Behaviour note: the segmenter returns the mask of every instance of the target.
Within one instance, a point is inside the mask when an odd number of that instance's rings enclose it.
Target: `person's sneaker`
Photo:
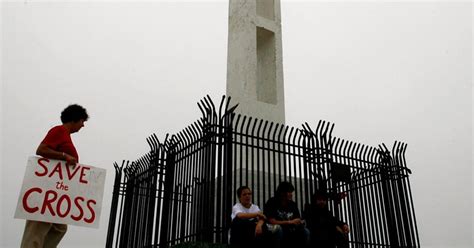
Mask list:
[[[280,225],[276,225],[270,224],[267,223],[266,225],[268,232],[273,233],[271,234],[278,232],[280,229],[281,231],[281,227]]]

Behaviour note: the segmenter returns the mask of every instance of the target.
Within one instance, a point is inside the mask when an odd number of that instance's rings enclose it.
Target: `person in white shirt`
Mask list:
[[[231,229],[231,236],[230,243],[235,246],[240,247],[256,247],[258,242],[258,238],[263,235],[263,230],[262,228],[265,222],[266,218],[263,214],[259,207],[251,202],[252,198],[252,192],[250,188],[246,186],[241,186],[237,191],[237,195],[240,202],[233,206],[231,216],[232,220]]]

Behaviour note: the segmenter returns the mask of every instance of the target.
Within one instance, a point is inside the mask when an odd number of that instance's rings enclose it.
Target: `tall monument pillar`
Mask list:
[[[285,120],[284,91],[282,57],[282,44],[281,23],[280,0],[229,0],[228,56],[227,73],[227,93],[239,106],[235,112],[284,124]]]

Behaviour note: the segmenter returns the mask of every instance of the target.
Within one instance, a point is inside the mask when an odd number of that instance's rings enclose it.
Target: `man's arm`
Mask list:
[[[237,218],[245,219],[258,218],[259,220],[261,219],[265,220],[266,219],[265,214],[264,216],[261,212],[251,213],[245,213],[241,212],[236,215]]]
[[[77,162],[76,158],[66,153],[54,150],[47,145],[43,143],[41,143],[38,147],[36,151],[36,155],[51,159],[65,160],[67,165],[75,165],[78,163]]]
[[[336,230],[341,233],[346,234],[348,234],[350,231],[350,229],[347,223],[344,222],[339,220],[335,217],[331,215],[332,218],[336,225]]]
[[[348,225],[344,223],[344,224],[340,226],[336,226],[336,230],[341,233],[346,234],[348,234],[350,231],[350,229]]]
[[[268,219],[268,221],[270,224],[277,225],[290,225],[294,224],[296,225],[301,224],[301,219],[297,218],[292,220],[281,221],[276,219],[275,216],[277,216],[275,206],[275,202],[271,200],[273,199],[272,197],[264,206],[264,212]]]
[[[283,221],[277,220],[274,218],[269,218],[268,220],[270,224],[279,225],[298,225],[302,224],[302,222],[300,218],[296,218],[291,220],[287,220]]]
[[[263,232],[263,231],[262,227],[265,221],[263,220],[265,219],[259,219],[259,221],[257,223],[255,231],[256,236],[258,236],[262,234]]]

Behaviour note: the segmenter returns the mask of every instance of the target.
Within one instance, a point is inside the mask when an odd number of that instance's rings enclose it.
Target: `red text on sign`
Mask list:
[[[38,164],[42,171],[35,171],[35,175],[40,177],[47,176],[51,178],[56,175],[58,176],[60,180],[64,180],[63,171],[64,169],[68,180],[71,180],[77,178],[80,183],[86,184],[89,182],[85,179],[86,173],[92,168],[84,166],[78,165],[77,164],[74,168],[70,168],[73,166],[69,166],[62,162],[58,162],[51,171],[48,171],[48,167],[50,160],[45,158],[38,159]],[[77,177],[76,175],[80,171],[79,175]]]
[[[53,217],[57,215],[62,218],[66,218],[68,216],[75,221],[83,221],[90,224],[95,221],[95,211],[93,207],[97,204],[95,200],[91,199],[87,200],[84,197],[78,196],[73,199],[72,200],[68,194],[60,195],[55,191],[53,190],[48,190],[44,192],[41,188],[35,187],[27,190],[23,196],[22,203],[24,210],[30,213],[35,213],[39,211],[41,206],[40,214],[45,214],[47,210]],[[28,205],[28,199],[32,193],[40,194],[44,194],[42,202],[39,206],[32,206]],[[72,213],[71,209],[72,209],[74,203],[75,207],[79,212],[78,214]],[[84,209],[88,211],[87,218],[85,217],[85,213]],[[65,206],[65,210],[61,210],[63,206]]]

